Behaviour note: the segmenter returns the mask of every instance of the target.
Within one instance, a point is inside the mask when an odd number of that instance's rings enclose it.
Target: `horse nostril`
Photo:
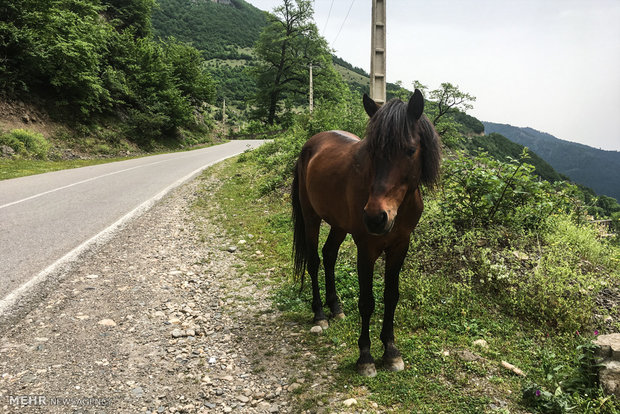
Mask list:
[[[387,222],[388,216],[386,211],[382,211],[379,216],[379,223],[384,225]]]
[[[382,210],[378,214],[374,215],[370,215],[364,210],[363,217],[364,221],[367,228],[371,233],[380,234],[385,232],[388,219],[388,215],[387,212]]]

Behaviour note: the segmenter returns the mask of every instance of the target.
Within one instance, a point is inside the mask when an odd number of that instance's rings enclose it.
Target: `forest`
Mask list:
[[[0,90],[4,99],[20,100],[42,107],[56,119],[69,124],[89,128],[103,125],[147,147],[154,142],[177,136],[181,130],[201,129],[204,125],[197,121],[194,112],[205,102],[212,102],[215,97],[215,84],[204,68],[202,53],[190,45],[171,38],[164,40],[154,39],[151,26],[151,14],[156,2],[152,0],[59,0],[42,2],[34,0],[17,0],[0,2],[0,40],[4,57],[0,61]]]

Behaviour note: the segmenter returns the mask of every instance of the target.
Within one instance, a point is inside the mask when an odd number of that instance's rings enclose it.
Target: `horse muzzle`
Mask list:
[[[394,219],[390,220],[387,211],[382,210],[374,214],[370,214],[365,210],[363,214],[363,221],[366,228],[369,233],[373,235],[383,235],[388,233],[392,228],[394,223]]]

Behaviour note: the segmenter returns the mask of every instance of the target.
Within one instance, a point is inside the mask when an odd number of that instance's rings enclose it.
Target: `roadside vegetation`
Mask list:
[[[2,157],[18,159],[22,164],[25,159],[48,160],[77,158],[53,151],[53,143],[90,157],[109,157],[185,147],[212,141],[210,133],[214,126],[211,104],[215,98],[215,84],[205,69],[201,52],[188,44],[172,38],[156,39],[151,32],[151,12],[156,3],[152,0],[58,0],[46,2],[20,0],[0,3],[0,42],[3,46],[3,58],[0,62],[0,102],[2,109],[0,124]],[[13,128],[20,120],[24,128]]]
[[[396,373],[379,371],[377,378],[362,378],[355,373],[359,327],[354,243],[349,237],[342,246],[336,269],[338,291],[348,319],[331,324],[329,329],[315,339],[317,355],[336,354],[339,362],[333,390],[356,398],[368,411],[421,412],[466,412],[615,413],[620,409],[620,402],[602,393],[595,375],[593,337],[604,333],[617,332],[620,327],[617,305],[620,298],[620,249],[616,238],[602,238],[601,231],[587,221],[587,207],[578,188],[567,183],[542,181],[534,172],[525,151],[520,158],[499,161],[485,153],[474,154],[445,147],[443,170],[443,189],[435,193],[424,192],[425,211],[411,241],[409,254],[401,275],[401,296],[395,321],[397,341],[406,361],[406,371]],[[225,182],[216,198],[223,211],[235,213],[234,220],[223,220],[229,232],[240,239],[248,239],[248,234],[260,234],[264,245],[245,244],[239,247],[250,273],[271,273],[275,289],[274,300],[288,318],[311,325],[310,288],[307,284],[300,294],[298,281],[292,280],[289,192],[292,169],[301,146],[313,133],[337,127],[362,135],[367,117],[353,100],[348,105],[319,107],[312,115],[298,115],[290,128],[259,149],[214,169]],[[379,335],[382,305],[379,299],[371,330],[375,355],[381,355]],[[381,299],[383,269],[377,265],[374,294]],[[504,360],[526,373],[522,377],[500,365]],[[322,242],[329,228],[322,228]]]

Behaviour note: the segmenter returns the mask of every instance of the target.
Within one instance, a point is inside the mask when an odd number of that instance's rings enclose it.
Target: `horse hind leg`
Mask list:
[[[312,310],[314,314],[313,323],[324,329],[328,328],[328,323],[327,318],[323,310],[323,304],[321,299],[318,278],[318,272],[320,263],[320,259],[318,253],[318,243],[320,224],[321,220],[317,215],[313,215],[307,219],[305,224],[306,236],[307,270],[311,278],[312,288]]]
[[[335,227],[331,227],[330,232],[322,250],[325,274],[326,294],[326,302],[330,309],[333,319],[343,319],[345,315],[342,309],[342,305],[337,295],[335,284],[335,266],[339,249],[347,234],[344,230]]]
[[[314,323],[325,329],[328,326],[327,319],[323,311],[318,282],[318,271],[320,260],[318,254],[318,241],[321,219],[312,208],[307,196],[299,171],[300,165],[298,161],[295,167],[295,173],[292,186],[292,216],[294,224],[294,241],[293,245],[294,267],[295,274],[301,276],[302,286],[306,270],[311,277],[312,287],[312,309],[314,313]]]

